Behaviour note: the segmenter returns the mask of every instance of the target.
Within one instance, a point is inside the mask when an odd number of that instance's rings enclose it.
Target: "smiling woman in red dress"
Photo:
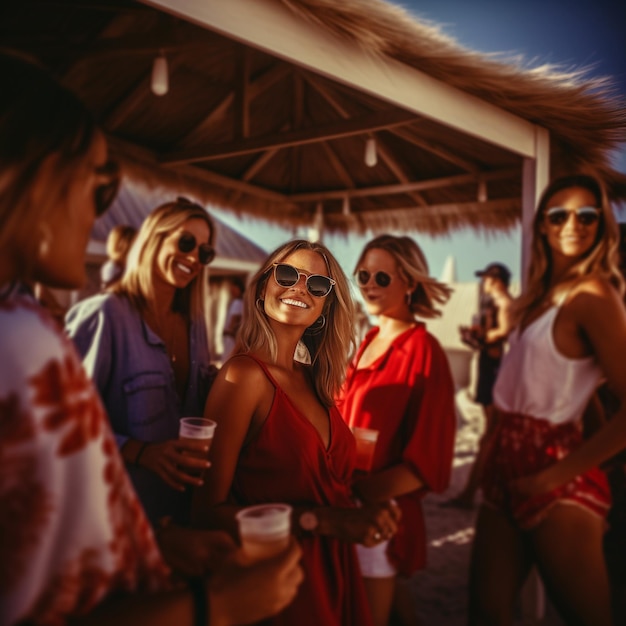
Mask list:
[[[201,489],[196,495],[196,521],[231,530],[235,535],[234,515],[241,507],[268,502],[285,502],[293,507],[292,528],[300,537],[305,577],[293,604],[272,620],[271,624],[309,626],[368,626],[371,622],[353,542],[375,545],[385,536],[396,533],[398,509],[388,502],[357,508],[351,497],[351,480],[355,457],[355,441],[333,403],[341,384],[353,339],[354,309],[347,279],[335,259],[324,246],[297,239],[280,247],[269,256],[246,290],[242,325],[234,356],[222,367],[208,397],[205,414],[219,423],[211,450],[212,466]],[[310,365],[294,360],[299,342],[305,345],[310,357]]]
[[[350,367],[338,406],[347,425],[379,430],[371,473],[357,480],[353,489],[365,503],[395,499],[403,512],[397,535],[376,548],[358,548],[359,557],[376,626],[386,626],[395,594],[397,614],[404,624],[416,624],[415,609],[402,580],[425,566],[426,540],[420,501],[428,491],[442,491],[447,487],[451,469],[455,429],[454,388],[447,359],[439,344],[417,317],[433,317],[439,314],[434,305],[447,301],[451,289],[428,276],[428,267],[421,250],[411,238],[382,235],[366,245],[356,265],[356,278],[369,313],[378,317],[379,325],[368,333]]]

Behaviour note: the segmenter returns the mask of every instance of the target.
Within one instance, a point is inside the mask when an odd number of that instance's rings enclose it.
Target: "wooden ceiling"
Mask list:
[[[175,189],[240,213],[253,215],[285,225],[310,224],[323,218],[324,227],[334,231],[415,229],[437,235],[464,226],[489,230],[509,229],[520,220],[523,156],[479,138],[280,57],[139,2],[81,0],[73,2],[24,0],[3,5],[0,23],[0,45],[31,53],[86,102],[103,125],[113,152],[122,160],[127,175],[148,185]],[[593,83],[569,81],[578,98],[561,116],[567,122],[559,126],[557,113],[566,88],[562,81],[553,83],[557,98],[546,106],[546,85],[516,69],[527,85],[504,87],[510,67],[485,61],[471,86],[465,86],[477,57],[446,43],[457,54],[456,65],[440,51],[440,63],[425,67],[439,80],[458,85],[501,106],[504,98],[510,111],[548,128],[553,134],[552,153],[555,167],[592,167],[605,174],[617,198],[626,191],[623,179],[609,167],[608,150],[626,136],[626,122],[617,105]],[[156,97],[150,89],[153,61],[162,54],[168,61],[169,92]],[[430,49],[427,30],[419,42],[397,41],[394,50],[406,64],[416,65],[407,52]],[[365,164],[367,140],[375,140],[376,165]],[[575,116],[591,102],[604,118],[591,123],[598,115]],[[375,32],[380,21],[367,14],[359,26]],[[314,12],[320,3],[291,1],[288,5]],[[311,23],[311,28],[336,27],[326,10],[323,25]],[[367,4],[385,12],[384,3],[368,0]],[[532,108],[540,100],[544,109]],[[536,87],[528,94],[528,83]]]

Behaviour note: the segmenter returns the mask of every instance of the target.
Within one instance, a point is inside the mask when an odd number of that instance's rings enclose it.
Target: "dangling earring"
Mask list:
[[[305,330],[305,335],[316,335],[320,333],[324,327],[326,323],[326,319],[324,315],[320,315],[320,317],[310,326]]]
[[[49,229],[47,225],[42,224],[38,227],[41,232],[41,238],[39,242],[37,253],[38,253],[38,258],[43,258],[47,256],[50,250],[50,245],[52,237]]]
[[[407,292],[405,296],[405,301],[407,305],[408,306],[410,307],[412,302],[412,298],[413,292]]]

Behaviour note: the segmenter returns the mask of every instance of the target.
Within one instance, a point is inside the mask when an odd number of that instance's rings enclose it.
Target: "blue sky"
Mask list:
[[[626,95],[626,2],[613,0],[523,0],[397,0],[396,3],[418,17],[425,18],[439,25],[446,34],[454,38],[462,45],[481,52],[501,52],[521,55],[533,66],[543,63],[552,63],[569,67],[593,66],[592,75],[611,75],[620,93]],[[521,239],[519,228],[510,233],[494,236],[466,230],[433,239],[419,233],[410,233],[421,246],[428,260],[432,276],[439,276],[449,255],[455,256],[458,280],[463,281],[475,280],[474,271],[493,261],[503,262],[512,269],[514,280],[519,280]],[[239,220],[226,212],[214,211],[225,221],[269,251],[293,236],[307,236],[303,231],[295,233],[252,220]],[[332,250],[347,273],[351,273],[366,238],[351,236],[347,239],[326,236],[323,241]],[[626,173],[626,147],[616,155],[616,167]]]

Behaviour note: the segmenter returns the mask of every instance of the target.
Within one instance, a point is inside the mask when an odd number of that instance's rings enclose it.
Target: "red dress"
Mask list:
[[[351,433],[334,407],[329,410],[330,426],[330,444],[326,450],[316,429],[293,405],[263,363],[255,359],[276,390],[269,414],[259,434],[241,450],[231,490],[231,498],[239,505],[249,505],[267,502],[282,502],[297,506],[321,506],[354,507],[349,491],[355,458],[355,443]],[[301,539],[305,577],[294,602],[277,616],[265,622],[274,626],[370,626],[371,620],[358,563],[353,545],[331,537],[317,535]]]
[[[373,428],[379,431],[372,468],[374,473],[400,463],[407,463],[421,478],[426,487],[396,498],[402,512],[402,520],[398,532],[390,542],[388,554],[400,574],[408,576],[426,564],[426,537],[421,501],[427,491],[444,491],[449,483],[453,455],[456,421],[454,402],[454,386],[446,356],[436,339],[427,332],[424,324],[420,323],[396,338],[386,353],[367,368],[356,369],[362,354],[379,331],[375,327],[367,334],[350,366],[338,406],[346,423],[350,426]]]

